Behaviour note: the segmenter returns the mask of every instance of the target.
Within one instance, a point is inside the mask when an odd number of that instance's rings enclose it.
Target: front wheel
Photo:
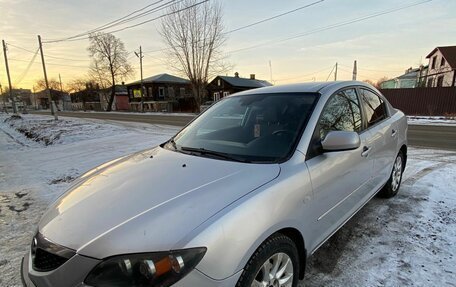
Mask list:
[[[379,193],[379,197],[389,198],[393,197],[397,194],[400,187],[401,182],[402,178],[402,174],[404,169],[404,157],[401,151],[397,156],[393,165],[393,168],[389,179],[385,185]]]
[[[266,240],[255,252],[247,264],[236,286],[237,287],[296,287],[298,283],[299,271],[298,251],[295,244],[290,238],[280,234],[277,234]]]

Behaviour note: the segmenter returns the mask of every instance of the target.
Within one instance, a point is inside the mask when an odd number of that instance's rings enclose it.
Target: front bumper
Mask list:
[[[64,287],[91,287],[82,282],[93,267],[101,261],[82,256],[76,255],[57,269],[50,272],[36,272],[31,268],[30,253],[28,253],[22,258],[21,269],[21,276],[24,287],[49,287],[53,286]],[[243,270],[223,280],[215,280],[208,277],[196,269],[172,286],[177,287],[231,287],[235,286]],[[78,265],[84,262],[85,261],[86,266]],[[82,270],[89,270],[87,271],[81,271]]]
[[[27,253],[22,259],[21,264],[21,280],[24,287],[36,287],[32,281],[30,279],[27,272],[28,268],[23,266],[27,266],[29,261],[29,257]]]

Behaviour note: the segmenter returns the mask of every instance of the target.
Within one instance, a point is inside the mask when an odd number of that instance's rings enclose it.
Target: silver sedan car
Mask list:
[[[407,157],[407,122],[403,112],[393,108],[380,92],[366,83],[352,81],[301,84],[269,87],[234,94],[213,105],[167,142],[159,146],[106,163],[85,174],[47,210],[40,222],[28,253],[24,256],[21,273],[26,286],[82,287],[87,286],[184,286],[188,287],[239,286],[295,287],[303,277],[307,259],[333,234],[374,196],[393,197],[398,191]]]

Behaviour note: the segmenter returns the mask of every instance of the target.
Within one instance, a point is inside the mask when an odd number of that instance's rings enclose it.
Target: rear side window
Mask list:
[[[369,128],[370,127],[383,120],[387,118],[388,116],[385,102],[377,95],[370,91],[365,89],[361,89],[361,94],[362,100],[366,115],[366,120]]]
[[[348,90],[341,91],[331,97],[328,102],[323,111],[319,122],[320,134],[320,138],[323,139],[329,131],[353,131],[360,132],[362,129],[362,121],[360,105],[355,89],[346,89]]]

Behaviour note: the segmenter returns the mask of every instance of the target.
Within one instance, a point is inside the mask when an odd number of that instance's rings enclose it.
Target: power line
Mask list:
[[[389,73],[402,72],[405,70],[382,70],[370,69],[357,67],[358,70],[370,71],[375,72],[384,72]],[[339,65],[349,68],[353,68],[352,67],[347,65],[341,64],[339,62]]]
[[[84,66],[70,65],[63,64],[51,63],[46,62],[46,65],[58,66],[71,67],[84,68],[88,68],[88,66]],[[14,59],[9,59],[10,61],[23,62],[28,62],[26,63],[30,62],[26,60],[16,59],[12,58]],[[42,64],[42,63],[40,60],[39,62],[35,62],[38,63]]]
[[[316,28],[307,32],[306,32],[285,38],[276,40],[271,40],[255,45],[248,47],[238,49],[228,52],[231,53],[235,53],[252,49],[264,46],[273,44],[274,45],[287,41],[303,37],[320,32],[340,27],[359,22],[391,13],[423,4],[434,0],[426,0],[424,1],[416,2],[411,4],[405,5],[397,8],[389,9],[367,15],[349,20],[343,21],[337,23],[322,27]]]
[[[99,30],[97,29],[101,29],[107,26],[118,22],[135,14],[141,11],[159,3],[164,1],[165,0],[160,0],[153,3],[149,4],[142,8],[136,10],[128,14],[127,15],[112,21],[101,26],[95,28],[86,32],[86,33],[90,33]],[[77,34],[76,36],[78,36]]]
[[[167,48],[163,48],[161,49],[153,50],[142,52],[145,53],[152,53],[164,51],[169,50]]]
[[[268,18],[240,27],[236,28],[227,32],[225,32],[225,34],[229,34],[235,32],[254,26],[255,26],[262,23],[267,22],[280,17],[293,13],[298,11],[315,5],[325,1],[326,0],[320,0],[294,9]]]
[[[329,74],[325,81],[329,81],[328,80],[332,74],[336,67],[336,65],[334,65]]]
[[[73,38],[82,36],[87,35],[91,33],[96,32],[108,26],[118,22],[147,8],[163,1],[165,0],[160,0],[153,3],[147,5],[130,13],[125,16],[119,18],[100,26],[82,33],[76,34],[76,35],[60,39],[46,39],[48,40],[43,42],[47,43],[58,42]]]
[[[81,33],[77,35],[66,38],[61,40],[70,40],[78,38],[89,35],[92,33],[98,32],[124,24],[135,20],[146,16],[152,13],[157,12],[161,10],[163,10],[171,6],[173,2],[177,1],[175,0],[171,0],[171,1],[146,11],[138,15],[122,20],[115,21],[116,23],[109,24],[105,24],[103,28],[101,28],[93,29],[84,33]],[[164,0],[161,0],[147,6],[145,7],[148,7],[156,4],[163,1]],[[136,11],[140,11],[142,9],[140,9]],[[183,1],[184,0],[180,0],[179,2]],[[56,41],[60,41],[60,40],[56,40]]]
[[[38,48],[35,53],[29,63],[26,68],[23,72],[18,78],[15,83],[15,85],[16,85],[20,84],[25,77],[29,71],[35,60],[38,54],[39,50]]]
[[[50,58],[62,60],[78,62],[90,62],[90,60],[88,59],[74,59],[61,57],[51,56],[52,55],[45,54],[45,57]]]
[[[334,67],[335,66],[330,66],[332,67],[327,67],[323,69],[316,71],[312,73],[302,75],[297,77],[289,78],[284,78],[276,80],[274,80],[278,82],[285,81],[299,79],[306,78],[310,76],[313,76],[317,74],[321,73],[330,69]]]
[[[256,22],[243,26],[239,27],[224,33],[225,34],[229,34],[245,29],[261,24],[286,15],[293,13],[298,11],[318,4],[325,1],[326,0],[319,0],[291,10],[285,12],[265,19]],[[142,52],[145,53],[153,53],[168,50],[166,47],[162,49]]]
[[[85,62],[90,62],[90,60],[86,59],[87,60],[79,59],[74,59],[59,57],[54,56],[45,54],[47,55],[44,56],[55,59],[70,61]],[[28,49],[15,45],[8,43],[7,42],[7,46],[11,46],[18,49],[25,51],[32,54],[36,54],[38,52],[34,52]],[[13,59],[16,61],[18,61],[18,59]],[[24,61],[23,59],[22,61]]]
[[[25,48],[15,45],[11,44],[12,43],[7,43],[7,46],[11,46],[24,51],[31,53],[31,54],[35,54],[35,52]]]
[[[112,27],[127,23],[146,16],[162,10],[164,10],[172,6],[184,1],[185,0],[180,0],[176,2],[176,0],[172,0],[168,2],[154,8],[150,10],[144,12],[140,14],[130,18],[122,21],[115,25],[114,26],[106,27],[106,29]]]
[[[114,30],[106,32],[107,33],[115,33],[129,29],[146,24],[147,23],[160,19],[173,14],[179,13],[183,11],[187,10],[200,5],[209,1],[211,0],[205,0],[199,2],[175,11],[153,18],[144,21],[139,23]],[[45,43],[53,43],[65,41],[74,41],[85,40],[90,38],[90,36],[81,38],[79,37],[73,37],[75,36],[64,39],[56,40],[49,40],[42,42]],[[159,10],[165,9],[171,5],[167,6]],[[80,34],[83,36],[88,35],[91,33],[87,34]],[[176,0],[171,1],[172,2]]]

